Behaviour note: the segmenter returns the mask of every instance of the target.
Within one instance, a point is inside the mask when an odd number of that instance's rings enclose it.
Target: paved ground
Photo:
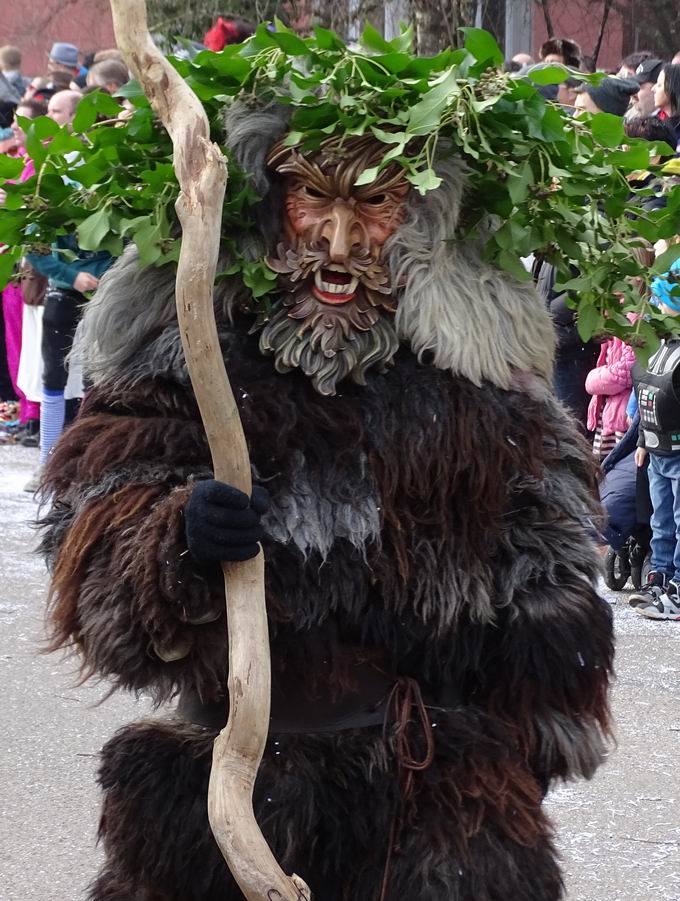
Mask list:
[[[28,523],[35,514],[35,503],[21,489],[36,462],[36,452],[0,445],[0,684],[3,690],[0,717],[0,901],[83,901],[86,883],[98,865],[95,838],[98,799],[93,783],[97,750],[116,727],[147,711],[145,703],[115,696],[96,706],[106,692],[105,686],[73,687],[73,664],[39,655],[46,578],[40,561],[32,553],[36,536]],[[561,787],[551,793],[548,804],[555,821],[569,887],[569,901],[680,901],[680,623],[651,623],[633,615],[621,597],[615,607],[618,649],[618,680],[614,700],[619,747],[592,783]]]

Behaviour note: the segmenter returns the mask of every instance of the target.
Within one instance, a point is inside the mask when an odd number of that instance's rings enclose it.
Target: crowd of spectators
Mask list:
[[[68,360],[84,304],[98,286],[99,279],[113,261],[105,251],[85,251],[78,247],[76,235],[64,235],[54,244],[52,254],[26,256],[9,284],[2,293],[2,315],[0,319],[0,442],[39,447],[39,464],[25,490],[35,491],[48,454],[67,423],[75,414],[84,389],[77,360]],[[52,45],[43,72],[32,76],[23,72],[21,50],[13,46],[0,47],[0,153],[23,159],[23,168],[18,181],[27,180],[36,172],[26,149],[22,122],[46,115],[61,126],[69,127],[84,95],[97,90],[115,96],[131,77],[120,51],[115,47],[84,54],[71,43],[59,41]],[[253,30],[243,21],[220,16],[201,43],[165,49],[178,53],[194,53],[203,48],[220,51],[226,44],[244,40]],[[0,206],[6,196],[0,188]],[[126,102],[121,100],[121,113]]]
[[[26,256],[14,278],[3,292],[2,351],[0,360],[1,440],[40,447],[40,464],[26,487],[31,491],[37,487],[41,468],[69,418],[73,416],[83,392],[82,381],[75,368],[70,371],[65,360],[71,350],[82,307],[112,260],[108,252],[81,251],[74,235],[66,235],[55,243],[52,254]],[[83,57],[73,44],[56,41],[49,52],[44,74],[30,78],[22,72],[20,50],[11,46],[0,48],[0,71],[2,75],[4,121],[0,133],[0,152],[23,159],[23,169],[18,180],[25,181],[34,174],[34,165],[25,148],[24,121],[46,115],[60,126],[70,126],[82,96],[94,90],[115,94],[129,79],[129,72],[119,51],[115,48]]]
[[[680,621],[680,445],[676,440],[680,425],[680,371],[670,371],[680,340],[670,335],[650,361],[648,370],[638,364],[633,349],[618,338],[584,341],[579,334],[575,298],[555,288],[555,268],[543,259],[526,260],[553,320],[557,339],[553,388],[592,443],[593,453],[603,472],[602,495],[608,519],[602,536],[603,548],[617,559],[629,563],[633,553],[647,559],[648,575],[645,584],[628,599],[635,611],[648,618]],[[623,58],[619,66],[596,82],[584,81],[578,73],[593,70],[575,41],[552,38],[541,46],[538,61],[521,53],[507,62],[505,70],[520,78],[537,68],[557,63],[573,71],[574,76],[558,85],[538,86],[544,97],[569,109],[575,115],[604,113],[621,118],[626,136],[668,146],[666,150],[680,152],[680,53],[666,61],[651,51],[642,51]],[[630,174],[631,203],[649,212],[662,208],[678,176],[652,170]],[[654,280],[647,300],[671,318],[680,315],[680,304],[671,291],[680,271],[680,261],[666,277]],[[670,386],[664,396],[668,418],[662,423],[649,399],[657,390],[654,380],[665,378]],[[639,261],[648,267],[679,238],[636,249]],[[640,417],[638,399],[642,391],[648,408]],[[650,166],[660,163],[660,158],[652,156]]]

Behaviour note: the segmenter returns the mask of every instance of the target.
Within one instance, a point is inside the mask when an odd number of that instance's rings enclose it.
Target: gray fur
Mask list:
[[[547,772],[553,771],[557,760],[561,758],[565,761],[569,779],[583,778],[590,779],[606,757],[607,744],[598,725],[592,721],[578,720],[553,711],[549,719],[537,716],[535,723],[539,736],[539,744],[541,748],[541,764]]]
[[[265,162],[272,147],[285,133],[290,115],[289,108],[273,105],[260,109],[251,109],[241,102],[236,102],[228,108],[225,114],[225,144],[242,171],[248,173],[253,187],[261,197],[265,197],[271,190],[273,183],[273,177]]]
[[[147,380],[157,378],[166,378],[180,385],[189,385],[189,377],[179,329],[175,322],[163,331],[158,337],[151,341],[133,357],[124,369],[117,373],[118,378],[127,386],[133,386]],[[107,372],[106,376],[109,381],[112,375]]]
[[[208,468],[193,465],[189,466],[174,466],[154,461],[148,461],[118,467],[107,472],[93,485],[85,485],[80,492],[69,493],[69,502],[73,504],[77,512],[94,500],[114,493],[124,487],[134,484],[139,484],[147,486],[166,484],[182,485],[192,480],[211,477],[212,473]]]
[[[432,354],[434,365],[469,379],[478,386],[485,380],[507,389],[511,383],[513,369],[532,371],[547,379],[551,377],[554,341],[551,322],[534,289],[482,262],[479,247],[467,242],[453,240],[460,215],[465,183],[464,167],[459,160],[451,159],[439,163],[437,171],[443,180],[441,187],[422,197],[413,192],[409,199],[407,220],[390,241],[388,248],[393,284],[403,286],[396,313],[396,326],[399,337],[408,340],[417,355]]]
[[[250,249],[241,242],[241,251],[247,259],[260,259],[275,248],[281,234],[282,200],[278,182],[267,166],[267,157],[272,146],[285,133],[290,115],[290,108],[272,105],[264,109],[252,110],[240,102],[235,102],[225,113],[226,145],[233,159],[242,171],[248,173],[251,184],[261,199],[252,211],[258,235],[264,239],[264,246],[256,244]]]
[[[120,259],[104,276],[95,297],[87,306],[76,352],[83,354],[88,375],[97,384],[105,381],[130,387],[147,379],[166,378],[179,384],[189,385],[189,377],[175,310],[174,271],[170,266],[156,270],[139,268],[136,249],[128,248]],[[233,287],[233,280],[218,284],[215,294],[215,309],[228,318],[231,306],[240,297]],[[141,277],[143,274],[156,279],[159,289],[156,295]],[[135,300],[130,304],[127,299],[134,296]],[[150,303],[138,302],[144,298]]]
[[[454,551],[447,554],[438,551],[430,542],[422,541],[416,544],[413,553],[413,569],[416,575],[411,583],[405,586],[395,599],[395,606],[401,611],[413,608],[422,622],[427,624],[439,636],[444,634],[454,626],[460,617],[467,615],[473,620],[480,623],[489,623],[495,621],[498,595],[494,593],[492,574],[488,569],[478,565],[470,566],[469,561],[459,559]]]
[[[136,247],[130,244],[116,263],[103,276],[94,299],[86,305],[80,338],[87,373],[96,382],[122,370],[148,342],[151,336],[176,322],[175,303],[175,271],[173,266],[141,268]]]
[[[128,485],[136,483],[150,486],[159,484],[182,485],[193,479],[212,478],[212,471],[206,467],[192,466],[177,466],[151,461],[120,466],[107,472],[94,484],[76,484],[70,487],[67,495],[68,503],[51,508],[47,514],[45,521],[50,523],[49,541],[44,540],[41,549],[46,558],[47,563],[50,568],[71,525],[77,517],[90,503],[115,492]],[[44,497],[43,502],[48,503],[50,497]]]
[[[312,551],[318,551],[324,561],[336,540],[345,539],[366,558],[366,548],[369,543],[379,541],[381,527],[377,487],[368,469],[365,454],[358,459],[357,471],[354,475],[358,484],[351,491],[357,502],[349,503],[329,498],[327,493],[330,486],[322,484],[323,480],[309,471],[302,454],[297,452],[293,461],[290,493],[273,499],[270,511],[262,518],[268,535],[276,541],[285,544],[293,542],[306,559]]]

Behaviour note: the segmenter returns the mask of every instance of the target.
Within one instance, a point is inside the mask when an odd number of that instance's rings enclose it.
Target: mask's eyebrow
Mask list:
[[[304,174],[294,177],[292,185],[295,190],[306,189],[310,189],[318,193],[328,197],[333,197],[338,194],[337,185],[333,177],[320,171],[313,179]]]
[[[395,171],[387,167],[378,177],[374,182],[354,189],[354,196],[361,201],[366,201],[378,194],[385,194],[390,195],[390,199],[404,199],[408,191],[409,186],[404,177],[404,172],[400,169]]]
[[[337,191],[332,179],[322,170],[318,163],[294,151],[286,156],[282,162],[277,163],[274,167],[277,172],[289,178],[293,186],[307,186],[327,195]]]

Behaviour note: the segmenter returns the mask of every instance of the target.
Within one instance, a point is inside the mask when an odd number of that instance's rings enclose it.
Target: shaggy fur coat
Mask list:
[[[352,673],[343,668],[343,648],[385,654],[387,672],[415,680],[433,698],[447,684],[456,687],[456,703],[429,707],[435,758],[422,772],[414,772],[405,801],[393,729],[380,726],[325,733],[271,735],[257,784],[255,812],[283,868],[302,874],[320,901],[377,900],[387,870],[387,898],[419,901],[546,901],[562,897],[561,879],[541,798],[552,778],[590,776],[601,759],[608,722],[606,694],[612,659],[610,611],[594,590],[598,562],[588,536],[593,514],[588,451],[550,395],[520,381],[513,390],[479,386],[419,361],[404,347],[387,374],[369,376],[366,387],[346,385],[338,396],[324,399],[299,372],[280,377],[239,318],[222,332],[223,350],[240,408],[256,478],[273,496],[264,545],[274,678],[314,697],[314,683],[332,684],[338,696],[351,689]],[[207,702],[224,696],[226,643],[220,568],[201,568],[187,555],[182,512],[194,480],[210,476],[209,451],[183,364],[177,328],[169,325],[112,380],[102,382],[88,395],[78,421],[65,433],[49,464],[45,486],[54,495],[44,543],[53,567],[51,614],[55,646],[76,645],[86,672],[106,677],[123,689],[151,691],[159,702],[193,689]],[[234,901],[240,896],[209,833],[205,805],[213,730],[174,720],[127,726],[105,746],[100,777],[105,796],[101,830],[108,861],[90,896],[93,901]],[[424,755],[424,729],[413,728],[412,755]],[[396,822],[399,837],[385,867]]]
[[[366,386],[342,382],[336,396],[322,397],[299,370],[281,376],[259,350],[251,319],[239,313],[244,286],[225,279],[215,297],[221,345],[247,437],[254,481],[267,487],[272,498],[263,545],[274,693],[295,709],[286,728],[272,728],[254,793],[257,819],[283,869],[301,875],[321,901],[559,901],[563,885],[541,799],[551,780],[591,775],[602,759],[608,732],[607,692],[613,653],[610,611],[595,591],[599,560],[591,540],[597,516],[590,451],[548,391],[553,339],[547,315],[532,290],[485,264],[473,243],[453,241],[465,186],[462,165],[451,159],[441,165],[442,188],[410,199],[404,221],[386,248],[393,284],[400,286],[394,325],[400,348],[387,372],[368,371]],[[76,423],[62,435],[46,470],[44,488],[53,498],[43,543],[53,572],[50,613],[53,646],[77,649],[85,676],[97,674],[122,689],[150,692],[159,703],[180,695],[225,708],[227,646],[221,571],[197,565],[187,551],[182,513],[196,480],[211,477],[209,450],[188,379],[174,312],[174,274],[169,267],[141,269],[130,250],[105,276],[82,322],[93,387]],[[240,895],[209,832],[206,798],[214,728],[174,717],[128,725],[105,746],[102,761],[104,870],[91,888],[90,901],[238,901]],[[285,129],[285,110],[247,111],[234,106],[227,124],[229,149],[262,198],[255,230],[238,238],[242,252],[257,260],[273,250],[280,235],[281,192],[265,163],[268,149]],[[314,728],[314,713],[355,707],[376,675],[393,695],[371,699],[380,716],[359,728]]]

